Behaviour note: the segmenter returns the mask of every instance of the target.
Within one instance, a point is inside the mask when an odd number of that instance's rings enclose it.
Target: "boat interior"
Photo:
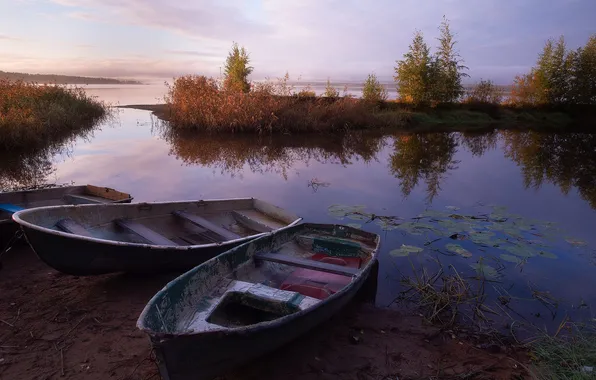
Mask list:
[[[224,242],[275,230],[297,221],[298,217],[274,206],[258,200],[248,199],[232,200],[192,202],[150,203],[119,205],[105,205],[98,209],[76,207],[68,208],[48,209],[42,213],[23,214],[22,219],[44,227],[81,236],[133,243],[166,246],[190,246]]]
[[[193,278],[203,278],[201,284],[190,279],[185,283],[188,289],[181,291],[178,287],[176,294],[163,294],[161,300],[183,294],[192,298],[181,302],[185,306],[176,311],[171,307],[163,309],[158,313],[168,313],[159,317],[155,322],[162,324],[157,330],[173,330],[177,333],[194,333],[231,328],[238,328],[274,320],[309,308],[323,301],[348,286],[373,258],[377,248],[377,235],[364,232],[348,237],[339,238],[331,235],[326,236],[319,231],[304,231],[295,235],[289,240],[273,249],[256,250],[249,260],[229,271],[223,271],[221,275],[213,276],[208,282],[197,272]],[[201,268],[203,273],[217,271],[217,264],[212,263]],[[171,298],[166,302],[171,305],[177,303],[176,299]]]

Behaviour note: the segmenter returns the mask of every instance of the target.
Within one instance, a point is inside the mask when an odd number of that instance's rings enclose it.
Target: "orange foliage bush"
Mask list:
[[[540,95],[540,88],[536,74],[533,72],[525,75],[518,75],[514,78],[514,82],[511,91],[507,104],[515,106],[531,106],[539,103]]]
[[[346,98],[331,99],[314,97],[310,90],[288,96],[288,86],[283,80],[278,84],[267,82],[253,84],[250,93],[224,90],[215,79],[202,76],[184,76],[175,79],[166,97],[170,112],[169,121],[174,128],[183,129],[195,129],[213,132],[227,131],[232,132],[243,132],[248,131],[262,133],[298,131],[330,131],[350,129],[359,129],[376,126],[382,123],[373,113],[365,103],[358,99]]]
[[[14,82],[0,79],[0,150],[36,148],[43,145],[54,136],[62,134],[66,131],[71,131],[88,126],[106,115],[107,107],[102,103],[88,97],[82,89],[72,89],[61,86],[41,85],[19,81]]]

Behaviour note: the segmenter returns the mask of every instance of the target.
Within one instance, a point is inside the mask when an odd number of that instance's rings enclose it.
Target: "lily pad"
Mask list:
[[[516,256],[511,255],[507,254],[501,254],[500,257],[502,260],[513,263],[518,264],[522,263],[523,261],[523,260]]]
[[[471,219],[470,217],[462,215],[456,214],[450,214],[449,216],[450,218],[460,220]]]
[[[508,235],[511,236],[518,238],[523,238],[523,235],[521,230],[513,225],[507,225],[503,230],[503,232]]]
[[[365,221],[370,219],[370,216],[367,214],[355,213],[351,213],[346,215],[347,218],[352,220],[356,220]]]
[[[491,246],[493,246],[497,243],[491,239],[495,234],[494,233],[490,231],[485,231],[487,232],[474,232],[470,233],[469,237],[471,241],[477,244]]]
[[[576,247],[582,247],[587,245],[587,243],[583,241],[577,239],[569,238],[565,241],[572,245]]]
[[[482,277],[486,279],[494,279],[498,278],[499,274],[497,270],[489,265],[482,263],[474,263],[476,264],[471,264],[470,266],[475,269],[479,277]]]
[[[363,213],[366,206],[362,205],[339,205],[335,204],[328,207],[328,214],[339,219],[343,219],[347,215],[351,213],[358,212]]]
[[[397,226],[396,228],[404,231],[410,233],[408,234],[417,235],[421,235],[426,231],[431,231],[436,232],[435,228],[433,226],[426,224],[422,223],[408,222],[404,222]]]
[[[449,220],[441,220],[436,223],[441,227],[441,229],[449,235],[463,231],[462,230],[462,229],[456,222]]]
[[[551,259],[557,259],[558,257],[554,253],[546,251],[539,251],[538,254],[538,256]]]
[[[472,253],[471,253],[467,250],[459,245],[455,244],[448,244],[445,246],[448,251],[455,253],[465,258],[469,258],[472,257]]]
[[[490,219],[500,220],[503,221],[510,218],[512,216],[507,213],[507,208],[503,206],[495,206],[494,208],[493,206],[493,211],[489,216]]]
[[[388,231],[398,229],[400,225],[399,223],[391,222],[392,221],[387,221],[383,219],[377,219],[376,224],[380,226],[383,230]]]
[[[423,248],[417,247],[415,246],[405,245],[401,244],[403,245],[398,249],[391,250],[389,253],[391,256],[398,257],[405,257],[413,253],[418,253],[423,251]]]
[[[512,245],[510,246],[502,247],[502,249],[507,251],[517,256],[527,258],[536,256],[536,254],[534,250],[528,247],[525,247],[517,245]]]
[[[424,212],[419,215],[422,217],[428,217],[437,219],[440,218],[445,218],[449,216],[449,213],[435,210],[428,209],[430,210],[425,210]]]

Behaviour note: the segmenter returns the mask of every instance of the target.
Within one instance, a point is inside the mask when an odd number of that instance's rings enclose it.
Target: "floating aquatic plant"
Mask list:
[[[446,244],[446,249],[451,252],[455,253],[460,256],[465,258],[469,258],[473,256],[469,251],[465,249],[461,246],[456,244]]]
[[[418,247],[409,245],[406,245],[402,244],[402,246],[389,252],[390,255],[396,257],[404,257],[408,256],[413,253],[419,253],[423,251],[423,248]]]

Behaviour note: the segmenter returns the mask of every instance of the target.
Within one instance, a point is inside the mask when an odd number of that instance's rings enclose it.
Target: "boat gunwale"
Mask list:
[[[58,190],[64,190],[63,196],[69,194],[66,190],[75,190],[84,189],[91,186],[108,189],[128,196],[127,197],[119,200],[111,200],[107,198],[103,198],[109,201],[105,204],[118,204],[131,203],[134,198],[130,193],[126,193],[116,189],[104,186],[98,186],[90,184],[80,185],[58,186],[36,189],[32,189],[16,190],[4,192],[0,192],[0,201],[5,196],[12,196],[23,193],[40,193]],[[12,218],[13,213],[3,219],[0,218],[0,226],[4,223],[13,223],[14,221]],[[25,208],[25,210],[30,210],[35,208],[48,207],[54,207],[52,206],[42,206],[40,207],[33,207]],[[72,204],[65,204],[63,205],[56,205],[59,206],[68,206]],[[55,198],[48,198],[49,200]]]
[[[160,295],[168,289],[172,283],[185,276],[191,276],[198,271],[201,266],[209,264],[219,259],[222,255],[231,254],[230,252],[242,249],[245,246],[255,243],[256,239],[244,243],[193,268],[170,281],[149,300],[138,317],[136,325],[138,329],[149,335],[150,339],[162,343],[165,341],[181,338],[195,336],[203,336],[221,334],[227,335],[232,334],[247,334],[267,329],[273,327],[285,324],[308,313],[313,312],[341,297],[353,288],[356,283],[361,280],[364,274],[368,275],[377,260],[381,242],[381,235],[367,231],[357,229],[346,225],[336,224],[306,223],[298,225],[305,227],[315,228],[319,226],[327,226],[342,227],[353,230],[358,230],[374,236],[373,240],[376,244],[370,255],[370,259],[364,268],[356,275],[352,277],[352,281],[337,292],[324,299],[312,306],[294,313],[269,321],[265,321],[250,325],[230,328],[225,328],[203,331],[187,331],[176,333],[155,332],[154,330],[145,327],[143,322],[150,310],[151,305],[153,305]],[[293,226],[287,226],[282,229],[263,234],[259,238],[280,233]]]
[[[186,200],[170,202],[149,202],[127,203],[89,204],[46,206],[22,210],[12,214],[12,220],[21,226],[21,228],[28,228],[42,232],[66,238],[108,245],[119,246],[127,246],[154,249],[165,249],[170,250],[183,251],[200,248],[218,247],[241,242],[252,240],[268,233],[260,233],[221,242],[195,245],[182,246],[162,245],[142,243],[126,242],[92,237],[88,237],[56,230],[34,224],[21,218],[21,215],[52,209],[63,208],[79,208],[109,206],[132,207],[143,205],[185,204],[202,202],[241,201],[255,200],[256,198],[234,198],[191,200]],[[278,231],[299,224],[303,218],[298,217],[293,222],[273,231]]]
[[[63,190],[84,189],[88,186],[93,186],[99,188],[104,188],[123,194],[128,196],[122,199],[116,200],[111,200],[105,197],[104,199],[112,201],[106,204],[118,203],[126,203],[133,200],[134,198],[130,193],[126,193],[111,187],[104,186],[100,186],[89,184],[84,185],[79,185],[57,186],[43,188],[37,189],[28,189],[8,191],[4,192],[0,192],[0,196],[20,194],[21,193],[42,193],[48,191],[53,191],[58,189]],[[54,207],[52,206],[42,206],[45,207]],[[61,206],[66,206],[64,205],[58,205]]]

